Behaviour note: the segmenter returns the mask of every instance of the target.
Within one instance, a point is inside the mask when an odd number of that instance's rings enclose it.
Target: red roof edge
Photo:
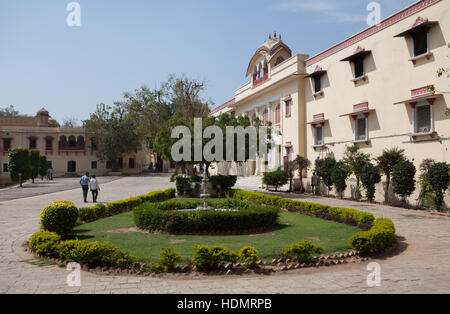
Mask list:
[[[210,115],[215,113],[225,108],[234,104],[235,102],[235,98],[234,98],[229,101],[218,107],[212,110],[211,109]]]
[[[343,41],[320,53],[312,57],[305,61],[305,66],[307,67],[320,61],[358,42],[388,27],[413,15],[443,0],[423,0],[411,5],[397,13],[389,17],[384,20],[379,24],[366,29],[359,33]]]

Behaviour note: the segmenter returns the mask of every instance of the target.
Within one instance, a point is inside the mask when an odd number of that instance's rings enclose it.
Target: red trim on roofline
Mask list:
[[[388,18],[384,20],[379,24],[371,27],[355,35],[344,41],[305,61],[305,66],[307,67],[320,61],[327,57],[336,53],[366,38],[380,31],[425,9],[443,0],[422,0],[412,5]]]
[[[215,113],[229,106],[230,106],[235,103],[235,98],[233,98],[233,99],[218,107],[212,110],[211,109],[210,115]]]

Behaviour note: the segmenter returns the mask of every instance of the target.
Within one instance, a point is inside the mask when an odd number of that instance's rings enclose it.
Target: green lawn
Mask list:
[[[351,236],[361,230],[350,226],[294,213],[282,212],[280,218],[281,228],[275,231],[256,235],[228,236],[197,236],[156,234],[133,232],[126,230],[134,227],[132,211],[79,226],[75,230],[76,235],[80,240],[106,242],[117,246],[138,257],[141,262],[157,261],[161,247],[173,247],[184,258],[192,257],[193,247],[198,244],[209,245],[223,245],[230,249],[237,251],[244,246],[253,246],[259,250],[259,254],[266,262],[278,256],[286,246],[306,239],[320,244],[324,249],[326,254],[346,251],[351,248],[348,243]]]

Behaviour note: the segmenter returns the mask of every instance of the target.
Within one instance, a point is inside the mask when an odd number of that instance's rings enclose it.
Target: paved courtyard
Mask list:
[[[34,260],[21,248],[21,243],[39,229],[38,220],[42,208],[52,201],[63,199],[73,201],[78,205],[82,206],[80,189],[71,190],[78,185],[78,178],[64,180],[64,190],[58,189],[54,192],[48,186],[44,194],[21,199],[23,191],[15,189],[0,190],[0,293],[173,293],[177,294],[188,293],[246,293],[251,294],[262,293],[450,293],[450,218],[396,208],[331,199],[298,197],[305,200],[338,206],[352,207],[374,213],[378,217],[385,217],[393,219],[397,228],[397,234],[402,237],[401,252],[394,256],[372,261],[380,262],[382,279],[381,287],[369,288],[365,280],[369,273],[366,269],[367,264],[345,265],[327,268],[298,270],[286,273],[264,276],[216,277],[210,278],[201,276],[197,279],[166,277],[137,277],[105,276],[82,272],[82,287],[68,287],[66,283],[67,271],[56,266],[39,267],[29,263]],[[144,176],[100,180],[102,189],[99,201],[109,202],[168,188],[173,186],[168,177],[157,177]],[[259,181],[254,178],[243,178],[238,181],[238,187],[258,191]]]

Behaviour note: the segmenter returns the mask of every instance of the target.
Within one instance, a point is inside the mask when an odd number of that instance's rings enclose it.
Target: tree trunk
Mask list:
[[[305,191],[303,185],[303,183],[302,170],[300,170],[300,175],[299,173],[300,177],[300,187],[301,191],[299,192],[304,193]]]
[[[389,202],[389,194],[390,182],[391,178],[390,180],[390,175],[388,175],[386,176],[386,180],[385,197],[385,203],[388,204]]]

